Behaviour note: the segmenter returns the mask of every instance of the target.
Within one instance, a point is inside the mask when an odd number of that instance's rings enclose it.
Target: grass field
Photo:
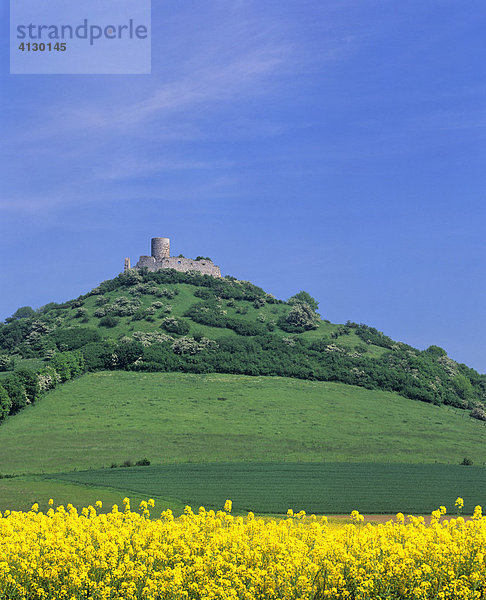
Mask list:
[[[178,509],[186,503],[216,506],[230,496],[238,509],[271,512],[286,511],[288,507],[323,512],[343,512],[356,508],[364,512],[427,511],[439,502],[453,502],[458,495],[481,504],[486,471],[480,468],[486,463],[485,424],[469,417],[465,411],[413,401],[394,394],[326,382],[311,382],[292,379],[211,374],[201,375],[166,373],[101,372],[83,376],[60,387],[0,426],[0,474],[30,475],[0,480],[0,510],[6,507],[28,508],[34,500],[43,502],[57,494],[59,502],[88,503],[100,499],[108,503],[118,502],[128,493],[139,499],[149,494]],[[112,465],[147,457],[153,466],[136,469],[109,469]],[[474,467],[457,466],[466,455],[474,461]],[[50,480],[43,474],[65,473]]]
[[[222,375],[197,375],[170,373],[143,374],[126,372],[102,372],[83,376],[52,391],[36,404],[9,418],[0,427],[0,474],[46,473],[104,467],[146,457],[153,463],[253,461],[268,462],[294,461],[317,462],[328,461],[370,462],[439,463],[457,464],[467,455],[478,466],[486,463],[486,425],[469,417],[464,411],[417,402],[393,394],[334,383],[301,381],[293,379]]]
[[[97,470],[47,476],[56,482],[63,481],[97,487],[107,486],[113,490],[120,490],[130,496],[163,497],[175,504],[180,503],[220,510],[227,498],[233,499],[233,510],[237,512],[285,513],[289,507],[296,512],[302,509],[309,513],[348,513],[357,508],[362,513],[429,513],[443,503],[451,511],[458,496],[465,497],[465,512],[472,512],[475,505],[483,503],[486,496],[486,468],[432,464],[328,463],[208,463]]]

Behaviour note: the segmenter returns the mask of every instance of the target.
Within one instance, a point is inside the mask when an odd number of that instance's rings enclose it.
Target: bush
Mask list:
[[[100,319],[99,326],[108,327],[106,328],[111,328],[115,327],[118,323],[119,319],[113,316],[109,315]]]
[[[264,335],[268,330],[265,326],[259,323],[254,323],[242,320],[236,319],[228,319],[226,325],[227,328],[232,329],[236,333],[240,335],[249,336]]]
[[[214,293],[211,289],[207,288],[199,288],[194,291],[194,296],[203,299],[208,300],[206,299],[211,299],[215,298],[215,294]]]
[[[36,312],[29,306],[23,306],[25,307],[21,307],[14,312],[12,316],[6,319],[6,322],[9,323],[20,319],[24,319],[32,317],[36,315]]]
[[[4,387],[0,386],[0,421],[4,418],[9,414],[12,404],[9,395]]]
[[[122,343],[118,345],[114,353],[116,354],[117,360],[117,368],[122,369],[127,369],[131,365],[139,358],[143,355],[144,347],[142,343],[138,341],[131,341],[126,343]]]
[[[151,464],[149,459],[145,458],[139,460],[134,464],[137,466],[148,466]]]
[[[19,380],[25,391],[25,393],[29,402],[34,402],[39,394],[38,374],[34,371],[30,369],[26,368],[20,368],[15,371],[15,375]]]
[[[320,320],[318,315],[313,310],[309,304],[300,301],[295,303],[287,315],[280,318],[278,323],[281,329],[288,332],[295,333],[317,328]]]
[[[292,296],[288,301],[289,304],[304,303],[309,305],[314,312],[316,312],[318,308],[318,303],[311,295],[304,291],[300,291],[300,292]]]
[[[80,375],[86,370],[84,356],[80,350],[71,351],[60,353],[56,353],[50,362],[49,366],[53,367],[60,377],[61,381],[63,382]]]
[[[469,457],[464,457],[460,464],[460,465],[467,466],[472,466],[473,464],[473,463],[472,459],[468,458]]]
[[[13,369],[13,360],[9,355],[5,354],[0,354],[0,372],[8,371]]]
[[[167,332],[176,334],[181,335],[185,335],[190,332],[190,327],[188,323],[184,320],[172,317],[166,317],[162,322],[161,327],[167,331]]]
[[[486,421],[486,413],[483,407],[476,406],[470,413],[471,417],[482,421]]]
[[[13,414],[17,412],[26,406],[28,402],[28,399],[25,391],[18,377],[14,374],[10,374],[2,379],[2,387],[7,393],[11,403],[10,413]]]
[[[111,362],[111,357],[113,353],[113,343],[106,341],[104,342],[97,342],[88,344],[81,349],[85,362],[85,369],[88,371],[93,371],[110,368]]]
[[[442,348],[438,346],[434,345],[430,345],[424,352],[434,357],[446,356],[447,355],[446,351]]]
[[[74,328],[58,329],[51,334],[51,338],[59,349],[68,350],[76,350],[89,343],[101,341],[101,335],[96,329],[85,327],[72,327]]]

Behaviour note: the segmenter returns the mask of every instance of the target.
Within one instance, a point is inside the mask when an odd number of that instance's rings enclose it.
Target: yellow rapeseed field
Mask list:
[[[329,526],[325,517],[289,512],[284,519],[260,519],[249,513],[245,518],[231,516],[231,502],[227,501],[223,511],[207,511],[201,507],[196,515],[188,506],[177,520],[168,509],[157,520],[149,517],[154,501],[142,502],[138,511],[132,511],[126,498],[123,512],[115,505],[109,514],[98,514],[102,503],[87,507],[79,514],[73,506],[50,508],[44,515],[35,504],[29,512],[5,512],[0,518],[0,599],[40,600],[45,599],[234,599],[356,599],[464,599],[486,598],[486,521],[478,506],[471,521],[459,517],[446,520],[443,507],[433,512],[430,526],[420,517],[405,517],[401,513],[384,525],[366,525],[357,510],[352,513],[353,523],[337,527]]]

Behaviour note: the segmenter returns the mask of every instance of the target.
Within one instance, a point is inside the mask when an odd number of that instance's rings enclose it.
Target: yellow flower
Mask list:
[[[231,512],[232,508],[232,501],[228,499],[225,502],[224,507],[224,511],[227,512]]]
[[[86,596],[86,589],[96,599],[151,600],[159,598],[230,600],[254,600],[258,598],[297,600],[326,599],[368,600],[380,597],[384,600],[399,596],[416,600],[468,600],[479,598],[478,591],[486,589],[486,521],[479,506],[475,510],[475,521],[459,518],[441,522],[443,506],[434,512],[434,523],[429,526],[422,517],[410,516],[406,524],[402,512],[384,525],[363,524],[363,516],[356,510],[351,513],[353,523],[327,525],[327,518],[306,517],[303,510],[297,514],[298,519],[243,517],[234,518],[225,502],[226,512],[200,509],[196,515],[188,505],[178,518],[167,508],[158,519],[150,519],[149,511],[119,513],[116,504],[110,514],[97,514],[93,506],[85,507],[80,514],[70,505],[46,512],[5,512],[0,521],[0,590],[7,590],[8,598],[23,598],[73,600]],[[288,517],[296,516],[289,510]]]

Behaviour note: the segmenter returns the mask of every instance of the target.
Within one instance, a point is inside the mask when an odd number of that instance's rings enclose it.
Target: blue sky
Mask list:
[[[208,255],[228,274],[251,281],[283,299],[304,288],[319,301],[321,316],[335,322],[360,321],[421,349],[433,344],[443,346],[453,358],[486,373],[486,207],[486,79],[485,8],[483,0],[457,1],[317,0],[170,0],[152,3],[152,75],[8,75],[8,4],[1,0],[2,27],[0,100],[1,166],[0,192],[1,320],[23,305],[38,306],[75,297],[123,270],[123,259],[149,253],[151,236],[170,236],[173,254]]]

